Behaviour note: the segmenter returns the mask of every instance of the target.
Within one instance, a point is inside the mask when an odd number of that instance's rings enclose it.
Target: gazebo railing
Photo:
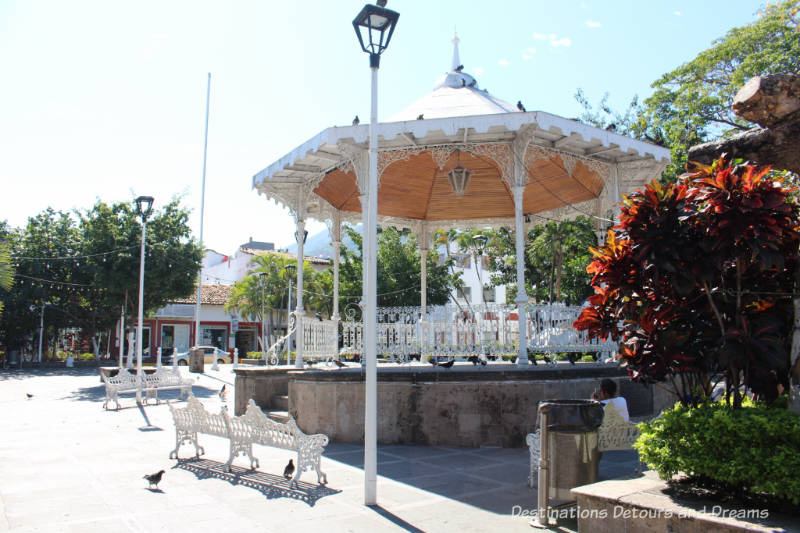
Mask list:
[[[516,306],[497,304],[485,304],[468,308],[451,305],[429,307],[423,321],[420,307],[378,308],[377,354],[406,360],[409,356],[419,354],[438,357],[465,357],[484,354],[496,357],[516,354],[519,346],[518,313]],[[601,360],[616,352],[617,344],[610,341],[587,341],[586,333],[575,330],[572,325],[580,313],[581,306],[551,305],[529,305],[526,310],[528,314],[527,327],[528,348],[532,352],[556,353],[565,352],[598,352]],[[342,353],[361,354],[363,330],[357,310],[342,321]]]
[[[321,320],[307,316],[300,321],[303,338],[303,358],[311,360],[326,360],[331,358],[337,353],[338,337],[338,321],[334,320]]]

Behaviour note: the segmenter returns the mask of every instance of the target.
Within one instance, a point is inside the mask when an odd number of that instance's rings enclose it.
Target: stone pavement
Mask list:
[[[3,422],[0,437],[0,531],[93,532],[119,532],[184,531],[195,533],[229,531],[347,531],[476,532],[499,531],[532,531],[526,518],[511,515],[515,505],[530,511],[536,508],[536,490],[527,487],[528,449],[422,447],[418,446],[380,446],[378,452],[378,507],[363,506],[363,449],[356,445],[332,443],[327,448],[321,465],[328,478],[328,486],[317,486],[314,472],[305,472],[297,489],[291,489],[281,473],[294,452],[254,445],[261,468],[250,472],[246,458],[235,460],[232,474],[223,470],[228,454],[227,440],[208,436],[199,437],[207,453],[195,461],[192,446],[181,447],[181,462],[167,459],[175,443],[173,422],[165,401],[177,402],[177,391],[160,392],[161,404],[137,407],[134,395],[121,395],[122,410],[103,411],[104,390],[96,369],[53,369],[0,371],[0,406]],[[217,393],[226,382],[227,402],[232,413],[234,376],[229,365],[221,365],[219,371],[201,374],[193,391],[209,410],[218,411],[222,404]],[[600,464],[600,479],[625,476],[635,470],[636,458],[633,452],[606,452]],[[159,490],[149,490],[142,475],[166,469]],[[573,529],[576,522],[563,521],[561,531]]]

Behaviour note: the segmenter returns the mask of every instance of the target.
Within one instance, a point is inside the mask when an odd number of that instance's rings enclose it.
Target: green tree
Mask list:
[[[14,269],[11,262],[10,253],[10,249],[7,243],[0,239],[0,289],[7,291],[11,289],[14,279]],[[2,314],[3,308],[3,302],[0,298],[0,315]]]
[[[673,181],[684,171],[689,147],[748,129],[753,125],[734,115],[731,109],[733,98],[746,81],[755,76],[778,73],[794,73],[800,71],[800,0],[785,0],[767,5],[758,14],[756,20],[747,25],[731,29],[725,36],[714,41],[711,47],[697,55],[694,59],[665,74],[651,85],[655,91],[640,107],[636,97],[624,113],[615,112],[607,104],[607,96],[594,109],[579,89],[576,97],[586,110],[580,119],[599,127],[606,127],[613,122],[618,132],[671,148],[672,162],[664,174],[664,180]]]
[[[254,318],[265,323],[265,333],[272,334],[281,322],[288,303],[289,281],[296,274],[290,274],[289,266],[296,266],[296,260],[290,257],[271,253],[256,256],[253,260],[252,268],[244,278],[232,286],[228,301],[225,305],[225,311],[235,311],[244,316]],[[309,262],[304,262],[304,281],[313,284],[314,272]]]
[[[597,245],[595,234],[590,221],[587,217],[580,216],[574,219],[534,226],[528,233],[526,241],[525,258],[525,278],[527,294],[539,301],[580,303],[591,294],[590,276],[585,271],[592,258],[588,247]],[[495,231],[488,243],[489,266],[492,273],[491,280],[494,285],[505,285],[509,287],[506,294],[509,302],[516,296],[516,256],[513,232],[505,228]]]
[[[420,257],[415,236],[408,231],[390,227],[381,229],[378,234],[377,273],[378,284],[377,289],[379,306],[418,306],[420,302]],[[359,302],[362,289],[362,237],[353,227],[345,226],[344,229],[356,247],[356,252],[342,247],[340,271],[340,313],[344,316],[348,305]],[[450,289],[458,278],[448,273],[449,263],[446,259],[440,265],[438,254],[432,250],[427,256],[427,301],[429,305],[442,305],[448,300]]]
[[[124,202],[111,205],[99,201],[92,209],[72,215],[48,209],[30,219],[24,229],[7,230],[19,280],[14,291],[0,295],[7,303],[6,313],[0,325],[0,338],[11,347],[20,347],[38,326],[41,307],[47,306],[47,323],[51,328],[80,327],[94,343],[95,355],[99,355],[101,333],[110,329],[116,322],[127,291],[128,317],[136,314],[138,293],[141,227],[133,202]],[[173,299],[189,296],[194,290],[202,256],[202,249],[191,237],[186,209],[180,207],[177,199],[152,214],[147,228],[144,308],[147,313],[154,311]]]

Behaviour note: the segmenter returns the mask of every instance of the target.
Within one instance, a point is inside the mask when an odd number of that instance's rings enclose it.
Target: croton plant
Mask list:
[[[619,357],[633,379],[644,383],[667,382],[683,403],[695,403],[709,397],[717,379],[725,379],[727,398],[739,407],[742,395],[749,392],[767,401],[775,400],[781,387],[788,388],[793,306],[794,272],[798,258],[799,230],[798,205],[791,186],[769,168],[750,165],[733,165],[720,158],[709,166],[696,165],[676,183],[663,186],[654,181],[643,190],[623,198],[618,225],[609,230],[605,245],[592,249],[593,259],[588,268],[595,293],[573,326],[599,339],[610,337],[620,343]]]

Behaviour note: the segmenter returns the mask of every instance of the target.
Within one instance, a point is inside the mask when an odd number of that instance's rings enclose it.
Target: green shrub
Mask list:
[[[78,361],[94,361],[95,357],[93,353],[80,353],[75,356],[75,360]]]
[[[246,359],[260,359],[262,356],[262,352],[258,351],[249,351],[247,352],[246,353]]]
[[[742,409],[735,409],[722,403],[713,403],[694,408],[679,405],[664,411],[660,417],[641,424],[642,433],[635,445],[641,457],[662,479],[669,479],[679,473],[712,480],[723,485],[731,492],[745,491],[753,493],[765,493],[789,500],[795,504],[800,503],[800,432],[800,416],[786,410],[746,404]]]

